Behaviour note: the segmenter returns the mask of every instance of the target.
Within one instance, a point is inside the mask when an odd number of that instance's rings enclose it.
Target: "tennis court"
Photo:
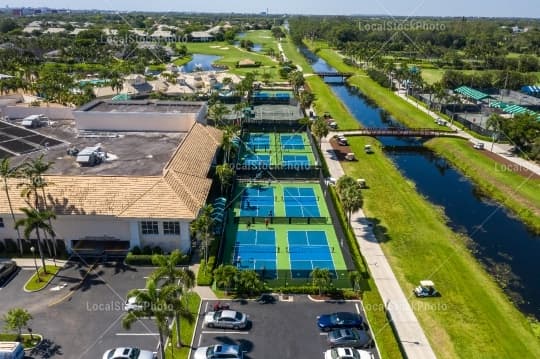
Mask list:
[[[286,216],[291,217],[319,217],[320,214],[318,202],[318,198],[315,194],[313,188],[305,187],[284,187],[284,200]]]
[[[273,279],[277,277],[277,255],[275,231],[266,231],[248,230],[246,231],[238,231],[237,233],[233,257],[234,264],[240,269],[249,269],[257,271],[263,278]]]
[[[252,167],[264,167],[268,168],[270,165],[270,155],[248,154],[244,157],[244,165]]]
[[[303,150],[305,149],[304,140],[302,135],[298,134],[289,135],[281,134],[280,136],[280,140],[282,149],[287,150]]]
[[[256,187],[247,187],[243,192],[241,198],[241,208],[240,215],[243,217],[268,217],[270,212],[274,213],[274,189],[271,187],[266,187],[258,186]]]
[[[284,167],[288,167],[297,168],[303,167],[305,168],[309,167],[310,163],[309,159],[307,155],[283,155],[282,163]]]
[[[250,133],[249,136],[247,143],[248,147],[254,150],[268,150],[270,146],[270,136],[269,134],[259,133]]]
[[[290,258],[291,268],[291,274],[293,278],[307,278],[313,269],[317,268],[324,269],[328,269],[335,278],[336,276],[335,268],[331,252],[335,249],[330,247],[324,231],[303,231],[287,231],[287,237],[289,246],[288,250]]]

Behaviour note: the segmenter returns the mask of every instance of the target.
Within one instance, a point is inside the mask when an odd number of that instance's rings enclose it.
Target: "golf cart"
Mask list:
[[[358,178],[360,179],[357,179],[357,184],[358,184],[360,188],[364,189],[367,188],[366,180],[362,178]]]
[[[365,145],[364,147],[364,150],[366,154],[372,154],[374,153],[372,148],[371,145],[367,144],[369,145]]]
[[[435,288],[434,283],[430,280],[422,280],[421,282],[420,280],[420,285],[413,290],[415,295],[418,297],[432,297],[439,296],[439,294]]]
[[[355,155],[353,154],[355,153],[347,153],[345,157],[346,160],[349,161],[355,161],[356,159]]]

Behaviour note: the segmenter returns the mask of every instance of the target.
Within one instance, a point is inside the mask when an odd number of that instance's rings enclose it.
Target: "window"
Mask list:
[[[159,233],[158,222],[156,221],[145,221],[141,222],[141,230],[143,235],[158,235]]]
[[[180,235],[180,223],[178,222],[163,222],[163,231],[165,235]]]
[[[0,228],[4,228],[4,225],[3,218],[0,217]]]

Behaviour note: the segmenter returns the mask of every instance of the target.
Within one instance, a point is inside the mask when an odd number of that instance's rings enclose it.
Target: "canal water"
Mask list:
[[[199,71],[208,71],[217,69],[212,64],[221,57],[213,55],[197,54],[193,54],[192,60],[182,66],[182,72],[189,73]]]
[[[505,277],[509,280],[505,291],[525,314],[532,315],[540,320],[540,281],[538,277],[538,259],[540,255],[540,236],[534,234],[521,222],[504,209],[481,194],[469,180],[449,164],[446,160],[423,147],[421,140],[396,138],[379,138],[383,145],[391,150],[384,151],[393,161],[404,176],[414,182],[417,190],[435,205],[443,207],[450,222],[450,226],[454,231],[466,234],[471,240],[470,245],[476,258],[492,272],[500,273],[510,271]],[[365,127],[377,127],[400,126],[396,121],[357,90],[342,83],[332,83],[330,79],[328,82],[334,92],[343,102],[360,123]],[[305,48],[301,50],[310,61],[314,70],[318,72],[326,72],[337,71]]]

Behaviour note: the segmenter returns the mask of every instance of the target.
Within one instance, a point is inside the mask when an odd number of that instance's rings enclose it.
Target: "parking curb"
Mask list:
[[[79,289],[81,285],[90,273],[96,268],[97,264],[98,263],[94,263],[90,268],[82,279],[75,285],[74,289],[69,291],[69,293],[68,293],[59,299],[48,304],[47,306],[50,307],[54,306],[60,303],[69,298]]]
[[[348,300],[342,299],[316,299],[312,297],[312,296],[308,294],[307,296],[310,301],[318,303],[327,303],[331,302],[340,303],[355,303],[360,302],[361,304],[361,300],[359,299],[352,299]]]

